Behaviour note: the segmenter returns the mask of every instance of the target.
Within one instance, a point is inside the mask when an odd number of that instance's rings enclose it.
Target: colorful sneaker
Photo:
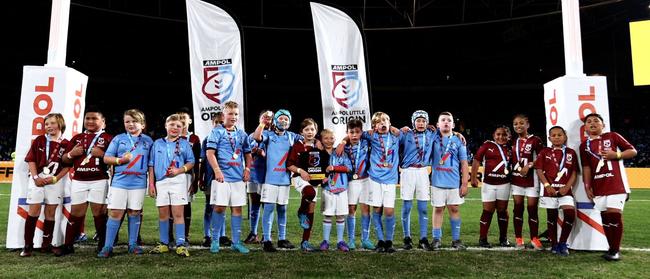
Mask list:
[[[97,255],[98,258],[110,258],[108,257],[112,256],[112,248],[108,247],[103,247],[102,249]]]
[[[213,254],[215,254],[219,252],[220,246],[219,239],[213,239],[211,242],[210,248],[210,252]]]
[[[530,243],[533,249],[537,251],[545,250],[542,244],[538,238],[536,237],[532,239]]]
[[[374,244],[369,240],[364,240],[360,243],[362,244],[362,248],[368,250],[375,250],[376,248]]]
[[[252,232],[250,232],[246,239],[244,241],[245,244],[259,244],[260,242],[260,241],[257,235]]]
[[[558,255],[563,256],[568,256],[569,254],[569,252],[568,247],[566,243],[559,243],[556,248],[556,251]]]
[[[206,248],[211,246],[211,241],[212,243],[211,237],[207,236],[205,236],[201,246]]]
[[[392,253],[396,252],[395,248],[393,246],[393,242],[390,240],[386,241],[385,241],[384,245],[384,249],[386,253]]]
[[[325,240],[323,240],[320,245],[320,250],[323,251],[328,251],[329,249],[329,243]]]
[[[350,250],[350,249],[345,241],[341,241],[337,243],[337,249],[340,251],[345,252],[349,252]]]
[[[274,247],[272,242],[270,241],[264,241],[263,244],[263,251],[266,252],[277,252],[277,249]]]
[[[82,233],[75,238],[74,241],[75,244],[83,242],[86,242],[88,239],[86,234],[82,232]]]
[[[310,241],[302,241],[301,244],[301,250],[305,252],[312,252],[316,251],[313,246],[308,242]]]
[[[20,257],[28,257],[32,256],[33,248],[33,246],[29,245],[25,245],[20,254]]]
[[[404,244],[403,249],[405,250],[409,250],[413,248],[413,243],[411,237],[408,237],[408,236],[404,238]]]
[[[461,240],[455,240],[451,242],[451,247],[457,250],[466,250],[467,248],[462,242]]]
[[[246,247],[245,247],[241,241],[238,242],[233,244],[231,247],[232,250],[238,252],[242,254],[247,254],[251,251]]]
[[[285,239],[286,240],[278,240],[277,246],[279,247],[277,248],[288,249],[294,249],[295,247],[290,241]]]
[[[141,246],[137,245],[129,245],[128,252],[129,254],[142,255],[144,252]]]
[[[432,251],[432,248],[427,238],[425,237],[421,239],[420,239],[418,247],[419,248],[425,251]]]
[[[300,226],[305,230],[310,228],[311,226],[307,215],[303,213],[299,213],[298,215]]]
[[[161,243],[160,243],[150,251],[150,254],[160,254],[167,253],[170,251],[167,244]]]
[[[232,245],[232,243],[231,239],[226,236],[222,236],[220,237],[219,238],[219,242],[222,247],[228,247]]]
[[[175,252],[176,252],[177,255],[184,257],[189,257],[190,255],[188,248],[182,245],[181,245],[177,247]]]
[[[356,246],[355,241],[350,241],[348,246],[350,250],[356,250]]]
[[[516,239],[516,246],[514,246],[518,249],[524,249],[525,247],[525,245],[523,239],[524,238],[518,237]]]
[[[487,239],[479,239],[479,244],[478,242],[479,247],[484,248],[492,248],[492,246],[488,241]]]

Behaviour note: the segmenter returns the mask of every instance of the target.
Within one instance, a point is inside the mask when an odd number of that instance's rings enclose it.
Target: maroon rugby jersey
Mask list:
[[[619,134],[614,132],[603,133],[598,139],[590,140],[589,149],[587,149],[587,141],[582,142],[580,146],[580,153],[582,165],[591,167],[592,176],[592,188],[594,195],[598,196],[622,194],[627,192],[622,175],[621,170],[623,167],[623,160],[605,160],[605,164],[596,172],[600,155],[600,150],[608,151],[609,150],[617,151],[618,150],[623,151],[635,148],[630,143]]]
[[[64,139],[59,142],[54,141],[50,141],[49,154],[46,154],[46,146],[47,140],[45,135],[41,135],[34,139],[28,152],[25,158],[25,162],[33,162],[37,165],[37,173],[41,174],[46,166],[49,170],[51,175],[58,175],[64,167],[70,166],[62,162],[62,157],[69,144],[69,140]]]
[[[562,149],[548,147],[544,147],[540,152],[535,162],[535,168],[543,171],[545,177],[552,187],[558,188],[566,186],[572,174],[578,170],[578,161],[577,153],[572,149],[567,147],[565,150],[564,162],[562,167],[566,170],[558,180],[557,176],[560,171],[559,168],[562,164],[563,154]],[[565,196],[572,196],[572,191],[569,191]],[[549,197],[551,196],[544,190],[544,196]]]
[[[518,162],[521,168],[530,163],[534,163],[535,157],[541,150],[544,146],[541,139],[537,136],[529,135],[525,138],[520,138],[518,137],[512,145],[512,165],[514,169]],[[511,181],[512,184],[520,187],[534,187],[534,171],[531,167],[525,177],[520,174],[517,170],[513,169],[513,176],[512,174]],[[519,148],[517,151],[517,145]]]
[[[505,167],[510,171],[509,166],[504,163],[502,163],[503,159],[496,142],[490,141],[486,141],[478,150],[474,158],[481,163],[484,159],[484,182],[491,185],[499,185],[509,183],[509,175],[504,172]],[[511,156],[510,149],[505,145],[501,145],[501,149],[505,158],[506,162],[509,162]]]
[[[73,178],[74,180],[83,181],[93,181],[97,180],[108,179],[108,175],[107,171],[109,167],[103,161],[103,157],[91,157],[86,164],[81,165],[87,155],[90,145],[97,134],[85,132],[75,135],[70,142],[69,147],[66,151],[66,153],[71,151],[77,144],[81,144],[84,150],[84,154],[80,156],[74,157],[73,164],[74,173]],[[105,152],[107,149],[113,137],[103,131],[95,143],[94,146]]]

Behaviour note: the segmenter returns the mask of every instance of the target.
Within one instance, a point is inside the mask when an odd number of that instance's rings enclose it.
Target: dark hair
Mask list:
[[[100,107],[94,106],[86,106],[85,110],[85,114],[90,113],[95,113],[99,114],[103,119],[105,117],[99,108]]]
[[[182,113],[190,115],[190,109],[187,107],[182,107],[177,110],[176,114],[180,114]]]
[[[493,134],[499,129],[504,129],[504,130],[506,133],[508,138],[512,137],[510,136],[512,135],[509,127],[505,125],[497,125],[494,130]]]
[[[551,132],[554,129],[558,129],[562,130],[562,131],[566,137],[566,131],[563,127],[559,126],[556,125],[556,126],[551,127],[548,131],[549,136]]]
[[[451,112],[445,111],[443,113],[442,111],[439,115],[439,117],[443,115],[452,117],[453,120],[453,116]]]
[[[526,120],[528,123],[529,121],[529,119],[527,115],[522,113],[517,113],[519,114],[514,115],[513,120],[517,118],[522,118]]]
[[[590,117],[596,117],[600,119],[600,121],[604,123],[604,119],[603,118],[600,114],[596,113],[591,113],[587,115],[586,115],[583,120],[583,123],[586,123],[586,120]]]
[[[300,131],[301,133],[303,129],[310,125],[313,125],[316,131],[318,131],[318,125],[314,119],[310,118],[307,118],[303,120],[300,125]]]
[[[353,129],[358,128],[362,130],[363,130],[363,122],[360,120],[355,118],[348,121],[347,125],[347,129],[348,131]]]

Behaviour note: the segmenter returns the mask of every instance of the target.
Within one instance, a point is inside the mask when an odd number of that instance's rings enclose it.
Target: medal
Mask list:
[[[95,134],[95,135],[88,148],[86,152],[86,158],[82,161],[80,165],[82,166],[88,164],[92,156],[92,150],[96,143],[98,139],[101,135],[103,132],[103,130]],[[86,139],[85,135],[84,138],[84,144],[86,140]]]
[[[354,174],[353,177],[354,180],[357,180],[359,178],[357,174]]]
[[[386,162],[384,162],[383,165],[384,167],[388,167],[389,164]]]
[[[503,165],[504,169],[504,174],[508,175],[509,174],[508,165],[508,159],[505,154],[503,150],[502,146],[493,141],[488,141],[490,142],[497,146],[498,149],[502,160],[493,171],[497,169],[502,165]]]
[[[509,173],[508,169],[506,168],[504,168],[504,174],[508,175]]]
[[[89,163],[89,157],[85,157],[84,160],[79,164],[82,166],[87,165],[85,164]]]
[[[453,135],[453,134],[448,137],[448,141],[445,147],[443,152],[443,138],[440,139],[440,146],[439,150],[441,151],[441,159],[439,162],[440,165],[443,165],[448,158],[451,154],[449,151],[451,143],[451,139]]]
[[[51,171],[50,170],[48,167],[44,167],[46,168],[43,168],[43,174],[48,175],[49,175]]]
[[[558,172],[556,178],[555,177],[555,182],[559,182],[561,178],[562,178],[566,171],[566,168],[562,169],[562,171]]]
[[[442,158],[439,162],[439,165],[443,165],[444,164],[444,160]]]
[[[237,153],[233,153],[232,159],[233,158],[234,160],[238,159],[239,155]]]
[[[389,150],[391,146],[391,135],[389,134],[387,134],[387,144],[385,145],[382,137],[379,133],[378,136],[380,142],[380,146],[382,149],[383,156],[382,160],[384,161],[383,165],[384,167],[388,167],[388,161],[387,163],[389,152]]]
[[[517,162],[517,163],[514,167],[515,170],[519,172],[520,172],[522,168],[521,167],[519,164],[519,162]]]
[[[123,158],[128,159],[126,160],[130,160],[132,158],[132,154],[130,152],[126,152],[123,154]]]

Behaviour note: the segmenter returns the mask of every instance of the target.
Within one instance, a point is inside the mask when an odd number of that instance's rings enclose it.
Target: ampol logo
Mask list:
[[[235,77],[232,67],[232,59],[223,59],[219,60],[204,60],[203,64],[204,82],[202,88],[203,94],[209,99],[219,104],[224,103],[227,101],[232,93]]]
[[[332,96],[338,104],[347,109],[348,108],[354,107],[359,100],[361,85],[362,85],[360,79],[359,81],[358,68],[356,64],[350,65],[331,65],[333,85]]]

